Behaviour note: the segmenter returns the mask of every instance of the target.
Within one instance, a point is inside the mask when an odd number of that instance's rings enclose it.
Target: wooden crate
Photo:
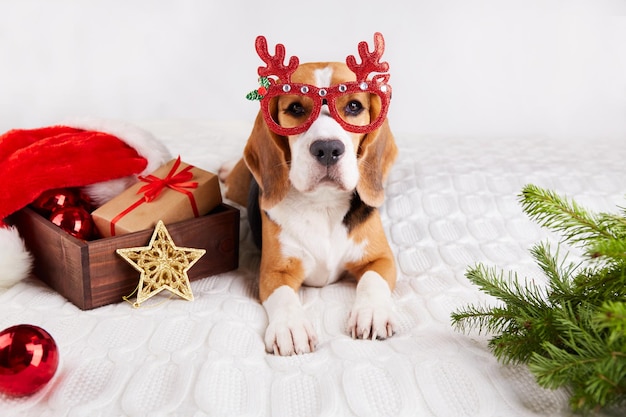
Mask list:
[[[153,233],[152,229],[125,235],[100,239],[86,242],[75,238],[29,208],[25,208],[12,216],[12,221],[18,228],[28,249],[34,256],[34,274],[81,309],[86,310],[121,301],[123,296],[130,295],[139,283],[139,273],[131,265],[114,252],[117,248],[147,246]],[[180,247],[201,248],[207,251],[188,272],[189,279],[193,280],[238,268],[239,240],[239,210],[225,204],[221,204],[207,215],[182,222],[166,225],[175,244]]]

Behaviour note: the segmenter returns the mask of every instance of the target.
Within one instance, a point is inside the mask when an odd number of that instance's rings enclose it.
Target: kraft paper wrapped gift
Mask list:
[[[202,216],[218,206],[222,201],[218,179],[217,175],[182,162],[180,157],[167,163],[148,176],[140,177],[140,181],[123,192],[93,212],[92,217],[102,237],[116,236],[153,228],[160,219],[167,225],[196,217]]]

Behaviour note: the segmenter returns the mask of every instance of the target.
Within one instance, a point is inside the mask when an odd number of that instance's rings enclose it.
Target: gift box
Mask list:
[[[178,158],[164,165],[148,176],[140,177],[140,181],[94,211],[92,217],[96,226],[102,237],[117,236],[153,228],[160,219],[167,225],[200,216],[207,213],[222,202],[218,177],[214,174],[185,163]]]
[[[30,208],[25,208],[11,216],[11,222],[17,226],[28,250],[34,257],[34,275],[45,282],[51,287],[81,309],[86,310],[105,305],[122,301],[122,297],[130,295],[138,285],[140,274],[127,262],[115,253],[115,249],[146,246],[152,236],[153,228],[120,236],[111,237],[88,241],[78,240]],[[220,204],[206,215],[179,222],[166,224],[167,229],[176,245],[182,247],[205,249],[206,253],[188,270],[188,276],[191,281],[238,268],[239,240],[239,210],[224,204]]]

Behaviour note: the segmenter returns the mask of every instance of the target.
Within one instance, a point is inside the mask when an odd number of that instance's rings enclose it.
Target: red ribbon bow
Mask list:
[[[194,167],[190,165],[177,173],[176,172],[181,163],[180,155],[172,167],[169,173],[162,179],[151,174],[146,176],[138,176],[139,180],[148,183],[138,190],[137,194],[143,193],[146,202],[150,202],[157,198],[165,188],[169,188],[179,192],[187,194],[191,198],[193,197],[192,193],[184,188],[197,188],[198,183],[189,181],[193,178],[193,174],[189,171]],[[193,203],[194,213],[197,217],[195,206]]]
[[[184,194],[188,197],[195,217],[200,217],[193,193],[187,189],[192,188],[197,188],[198,183],[190,181],[193,177],[193,173],[189,171],[194,167],[190,165],[181,170],[180,172],[176,173],[182,162],[179,155],[169,173],[162,179],[151,174],[146,176],[138,176],[139,180],[147,183],[138,190],[137,194],[143,194],[143,197],[116,216],[110,223],[111,236],[115,236],[115,225],[120,219],[145,202],[151,202],[157,198],[166,187],[176,191]]]

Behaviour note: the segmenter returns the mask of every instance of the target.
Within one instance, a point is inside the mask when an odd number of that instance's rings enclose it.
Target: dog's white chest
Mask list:
[[[350,195],[346,193],[339,193],[333,190],[327,190],[323,189],[314,193],[302,194],[294,190],[290,191],[286,198],[268,212],[271,219],[281,226],[281,232],[279,238],[284,257],[295,257],[301,260],[305,274],[304,285],[315,286],[323,286],[338,280],[345,269],[346,263],[357,261],[363,257],[366,242],[355,243],[348,235],[347,229],[343,223],[343,219],[350,206]]]

